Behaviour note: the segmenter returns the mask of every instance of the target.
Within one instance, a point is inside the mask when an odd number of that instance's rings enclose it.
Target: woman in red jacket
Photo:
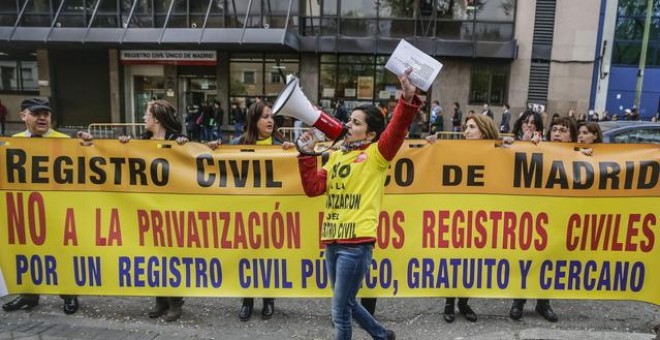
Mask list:
[[[387,127],[382,114],[375,106],[361,106],[353,109],[347,126],[348,130],[341,149],[330,154],[328,161],[321,169],[317,169],[317,157],[299,156],[299,169],[305,193],[311,197],[326,194],[325,218],[321,232],[321,240],[326,246],[325,254],[328,273],[333,288],[332,319],[335,326],[335,339],[352,339],[352,318],[375,339],[395,339],[395,334],[378,323],[365,308],[356,301],[356,295],[368,271],[377,237],[378,218],[384,194],[384,183],[389,165],[403,143],[409,126],[421,103],[420,99],[415,95],[416,88],[408,81],[409,69],[400,78],[403,93],[395,109],[392,120]],[[307,132],[299,138],[307,150],[313,150],[315,141],[312,133]],[[343,200],[334,200],[340,196]]]

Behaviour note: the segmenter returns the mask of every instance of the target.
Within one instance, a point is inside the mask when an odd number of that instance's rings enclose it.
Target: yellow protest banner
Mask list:
[[[87,148],[72,140],[40,140],[0,138],[0,216],[0,270],[8,293],[47,293],[109,295],[323,297],[331,296],[319,236],[325,205],[343,202],[327,202],[325,197],[309,198],[304,195],[298,174],[296,154],[276,147],[223,147],[215,151],[195,142],[180,146],[173,142],[131,141],[127,146],[115,141],[99,141]],[[581,154],[575,145],[551,143],[536,145],[521,142],[506,148],[489,141],[441,141],[429,146],[420,141],[407,142],[392,163],[387,179],[384,209],[380,215],[375,256],[362,293],[366,296],[422,297],[430,296],[516,297],[582,299],[624,299],[660,303],[660,275],[651,270],[660,266],[655,237],[658,233],[660,206],[660,148],[652,145],[594,145],[592,157]]]

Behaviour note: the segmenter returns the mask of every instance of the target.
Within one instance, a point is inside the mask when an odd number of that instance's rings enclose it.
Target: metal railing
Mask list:
[[[277,129],[284,136],[284,140],[287,141],[294,142],[297,131],[301,134],[306,131],[310,129],[309,127],[300,127],[302,128],[294,127],[282,127]],[[438,140],[448,140],[465,139],[463,132],[458,132],[443,131],[437,132]],[[500,139],[506,136],[513,137],[513,134],[500,134]],[[427,132],[421,136],[424,137],[428,135]]]
[[[283,136],[285,141],[294,142],[295,142],[295,137],[299,134],[297,133],[301,134],[310,129],[309,127],[281,127],[277,129]]]
[[[465,139],[464,134],[463,132],[458,132],[440,131],[442,132],[437,132],[438,139],[441,140]],[[509,133],[505,134],[500,132],[499,136],[501,140],[504,137],[514,137],[514,135]]]
[[[145,123],[94,123],[89,125],[88,126],[87,131],[96,139],[116,139],[122,135],[127,135],[133,138],[139,138],[145,131]]]

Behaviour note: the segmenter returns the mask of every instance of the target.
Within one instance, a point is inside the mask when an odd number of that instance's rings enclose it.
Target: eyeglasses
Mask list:
[[[551,130],[552,133],[555,133],[559,132],[563,134],[564,133],[568,133],[569,131],[567,127],[561,126],[553,126]]]

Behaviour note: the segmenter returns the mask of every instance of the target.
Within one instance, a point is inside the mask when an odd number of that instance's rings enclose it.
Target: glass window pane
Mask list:
[[[338,93],[336,88],[337,70],[337,64],[322,64],[320,67],[320,77],[319,82],[321,94],[318,98],[328,98],[343,97],[343,93]]]
[[[131,27],[140,27],[145,28],[154,27],[154,10],[152,6],[150,0],[137,0],[134,11],[133,16],[129,25]],[[126,15],[130,14],[130,7],[129,5],[128,11]]]
[[[248,10],[249,1],[227,1],[228,27],[241,28],[245,25],[245,16]],[[252,2],[248,17],[246,26],[249,28],[261,28],[265,22],[263,21],[262,12],[261,1],[256,0]]]
[[[21,70],[22,90],[29,91],[34,91],[38,90],[37,85],[38,82],[37,63],[36,61],[21,61],[20,64]]]
[[[468,0],[437,0],[437,11],[438,18],[446,19],[461,20],[470,20],[474,12],[474,6],[468,6]]]
[[[190,13],[192,13],[205,14],[207,10],[209,2],[208,0],[187,0],[189,8],[190,8]],[[215,3],[215,7],[219,6],[223,7],[222,1],[218,1],[212,0],[212,6],[213,8]]]
[[[170,4],[173,1],[176,7],[176,3],[185,5],[186,0],[170,0],[168,1],[154,1],[154,7],[155,21],[154,23],[155,27],[160,28],[164,26]],[[182,20],[179,18],[177,21],[179,24]],[[185,9],[184,12],[185,14]]]
[[[277,96],[282,88],[287,75],[293,75],[298,76],[299,72],[299,61],[296,59],[287,59],[281,58],[279,59],[266,59],[265,64],[266,72],[268,76],[265,82],[265,88],[264,95],[268,97],[273,97]]]
[[[87,27],[87,21],[91,16],[93,9],[91,0],[67,0],[64,5],[59,15],[57,23],[58,27]]]
[[[387,37],[400,38],[412,36],[415,34],[415,24],[414,20],[405,19],[393,20],[382,19],[378,21],[379,35],[383,37]]]
[[[506,73],[498,72],[492,75],[490,94],[487,103],[491,105],[502,105],[506,102],[508,86],[508,78]]]
[[[412,35],[416,34],[417,36],[426,37],[432,37],[434,33],[434,21],[432,17],[423,16],[425,17],[419,17],[416,23],[417,25],[417,32],[413,31]],[[414,30],[414,20],[409,20],[411,24],[411,28]]]
[[[615,33],[615,39],[630,40],[641,40],[643,36],[644,24],[644,18],[636,17],[638,18],[628,18],[620,17],[617,21]]]
[[[480,105],[485,103],[493,105],[501,105],[507,102],[508,98],[508,81],[509,67],[506,65],[486,65],[474,68],[471,75],[469,103],[473,105]]]
[[[374,18],[377,16],[377,12],[376,1],[364,1],[346,0],[342,0],[341,5],[341,17],[366,18]]]
[[[443,39],[452,40],[471,40],[473,35],[473,22],[469,21],[438,21],[436,25],[436,36]]]
[[[9,0],[7,1],[0,1],[0,12],[12,12],[16,14],[19,10],[20,12],[20,7],[18,7],[16,1],[14,0]],[[20,1],[20,3],[21,7],[23,5],[25,0]]]
[[[494,0],[482,1],[476,0],[476,10],[477,20],[500,21],[506,21],[513,22],[514,15],[515,11],[515,0]]]
[[[122,27],[122,25],[118,18],[121,18],[118,15],[118,0],[99,0],[101,1],[98,8],[96,16],[93,23],[92,22],[92,27]]]
[[[623,42],[615,40],[613,49],[612,60],[612,64],[630,64],[635,65],[639,64],[639,59],[641,51],[641,42]]]
[[[641,128],[639,129],[631,130],[627,130],[618,134],[614,135],[612,139],[613,143],[641,143],[660,144],[660,135],[659,130],[655,129],[647,129]]]
[[[338,26],[339,19],[336,17],[324,17],[322,21],[321,34],[324,35],[333,35],[337,34]]]
[[[323,54],[325,55],[321,55],[321,63],[335,63],[337,60],[337,55],[331,54]]]
[[[221,28],[225,27],[225,13],[224,0],[213,0],[209,14],[208,20],[206,26],[206,27],[211,28]]]
[[[336,94],[338,97],[351,98],[355,98],[357,95],[357,79],[353,71],[352,65],[344,64],[340,63],[337,67],[337,85]]]
[[[0,26],[13,26],[15,23],[19,13],[20,9],[17,5],[16,1],[0,1]],[[21,4],[22,6],[22,1]]]
[[[188,16],[188,5],[189,5],[187,0],[175,0],[167,27],[174,28],[186,28],[191,27],[192,23],[189,23]],[[199,27],[201,28],[203,22],[199,22]],[[168,9],[166,7],[165,11],[165,15],[166,15]],[[164,21],[165,16],[162,16]],[[196,28],[198,23],[195,23]]]
[[[472,71],[470,85],[471,87],[469,100],[470,104],[474,104],[478,105],[488,102],[490,77],[491,75],[490,71],[482,69],[478,69]]]
[[[324,0],[323,2],[322,0],[323,6],[323,15],[337,15],[337,8],[338,4],[337,0]]]
[[[374,63],[373,56],[353,55],[340,55],[339,58],[339,63],[342,64],[356,64],[360,63],[365,64],[370,64]]]
[[[475,28],[477,36],[477,40],[496,41],[507,41],[513,39],[513,24],[503,23],[485,23],[477,22]]]
[[[414,8],[414,1],[406,0],[402,1],[400,0],[398,1],[378,1],[373,3],[380,3],[379,9],[379,17],[384,18],[413,18],[415,13]],[[429,1],[431,0],[424,0]]]
[[[376,94],[378,100],[386,100],[395,99],[396,90],[400,88],[400,83],[397,76],[395,74],[384,68],[385,67],[381,65],[376,67],[376,82],[375,86]],[[390,92],[388,98],[384,98],[381,91],[386,91]]]
[[[646,11],[646,1],[634,0],[618,0],[618,14],[624,16],[634,16],[645,15]],[[656,16],[660,15],[660,0],[653,0],[653,15]]]
[[[249,85],[253,85],[256,83],[256,79],[255,77],[256,71],[254,70],[244,70],[243,73],[243,83]]]
[[[18,67],[16,61],[0,61],[0,90],[18,90],[18,76],[17,71]]]
[[[287,14],[289,10],[289,1],[263,0],[262,6],[263,6],[262,12],[264,13],[264,24],[271,28],[282,28],[287,27]],[[297,16],[292,15],[289,17],[288,28],[291,29],[297,28]],[[299,8],[298,0],[293,0],[291,7],[291,14],[295,13],[296,9]]]
[[[21,26],[38,27],[47,27],[51,26],[52,19],[55,13],[54,12],[58,7],[61,0],[57,0],[53,1],[53,5],[55,9],[50,8],[50,0],[34,0],[29,3],[26,8],[22,18]]]
[[[660,44],[657,45],[651,46],[649,46],[647,57],[647,66],[660,66]]]
[[[349,36],[358,37],[364,37],[375,36],[377,33],[377,23],[376,19],[342,19],[341,24],[341,34]]]

